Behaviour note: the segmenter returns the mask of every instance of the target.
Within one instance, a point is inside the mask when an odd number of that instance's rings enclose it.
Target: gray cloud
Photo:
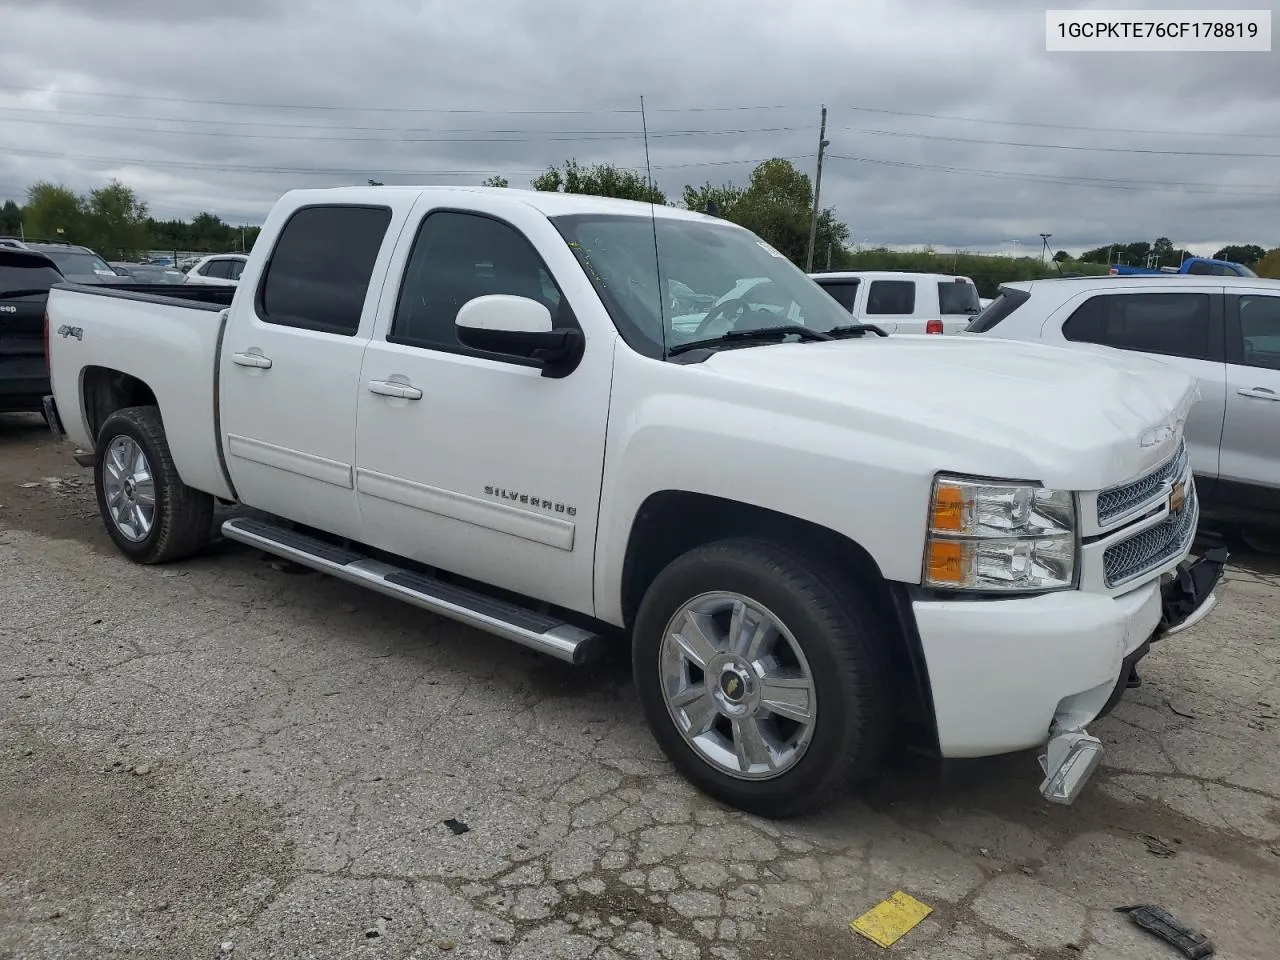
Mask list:
[[[654,175],[671,196],[685,183],[745,181],[754,161],[781,154],[812,170],[820,102],[829,106],[830,158],[822,192],[861,241],[982,249],[1019,239],[1024,249],[1038,250],[1040,231],[1052,232],[1054,247],[1079,248],[1112,240],[1164,235],[1202,250],[1233,241],[1280,245],[1280,187],[1276,158],[1109,152],[1100,148],[1280,155],[1280,77],[1274,54],[1046,54],[1043,8],[999,0],[867,0],[855,5],[809,0],[791,6],[759,0],[654,0],[642,7],[562,2],[385,0],[360,6],[340,0],[234,0],[177,6],[169,0],[52,0],[39,4],[0,0],[0,197],[19,197],[29,182],[48,178],[84,190],[117,176],[136,188],[158,216],[184,216],[207,209],[235,222],[257,222],[284,189],[364,181],[473,183],[495,172],[522,186],[538,171],[567,157],[644,167],[638,96],[645,94]]]

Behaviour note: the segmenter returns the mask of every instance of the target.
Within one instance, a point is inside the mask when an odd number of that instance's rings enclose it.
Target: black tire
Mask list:
[[[213,497],[183,484],[174,462],[165,435],[159,409],[153,406],[121,408],[108,417],[97,436],[94,475],[99,510],[108,534],[119,550],[133,561],[144,564],[159,564],[184,559],[196,553],[207,541],[213,517]],[[121,435],[130,438],[140,447],[147,459],[154,485],[155,509],[153,526],[144,538],[133,541],[119,529],[108,508],[104,480],[105,465],[111,443]]]
[[[813,811],[827,803],[844,787],[871,774],[879,765],[893,728],[885,644],[889,640],[862,591],[796,551],[776,543],[734,538],[699,547],[674,560],[656,577],[643,598],[636,618],[632,650],[635,681],[649,727],[667,757],[697,788],[723,803],[766,818],[786,818]],[[660,677],[660,650],[666,628],[677,611],[695,596],[714,591],[732,591],[766,606],[791,632],[811,667],[817,704],[816,721],[807,750],[792,768],[771,780],[745,780],[726,774],[705,761],[686,741],[668,712]]]

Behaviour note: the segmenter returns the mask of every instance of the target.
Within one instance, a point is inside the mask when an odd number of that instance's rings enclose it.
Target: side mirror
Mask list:
[[[564,377],[575,368],[582,355],[585,341],[581,332],[574,328],[554,328],[550,311],[544,304],[526,297],[502,294],[492,294],[475,298],[465,303],[458,312],[455,322],[456,335],[460,343],[473,349],[536,361],[545,377]]]

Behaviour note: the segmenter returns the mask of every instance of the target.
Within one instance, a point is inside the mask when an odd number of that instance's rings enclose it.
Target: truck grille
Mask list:
[[[1113,588],[1148,573],[1189,548],[1196,532],[1198,520],[1198,501],[1193,478],[1187,481],[1186,504],[1181,512],[1172,514],[1155,526],[1107,548],[1103,557],[1105,580],[1108,588]]]
[[[1181,477],[1187,468],[1188,454],[1184,440],[1173,457],[1147,475],[1133,482],[1106,490],[1099,494],[1097,500],[1097,521],[1101,528],[1116,518],[1158,500],[1162,493],[1162,486]]]

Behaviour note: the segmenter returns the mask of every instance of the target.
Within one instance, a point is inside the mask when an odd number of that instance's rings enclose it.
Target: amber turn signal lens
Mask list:
[[[964,545],[958,542],[942,540],[929,542],[928,564],[929,580],[936,584],[961,584],[965,579],[964,562]]]
[[[937,532],[959,532],[963,529],[964,497],[962,489],[956,485],[940,484],[935,489],[931,523],[933,530]]]

